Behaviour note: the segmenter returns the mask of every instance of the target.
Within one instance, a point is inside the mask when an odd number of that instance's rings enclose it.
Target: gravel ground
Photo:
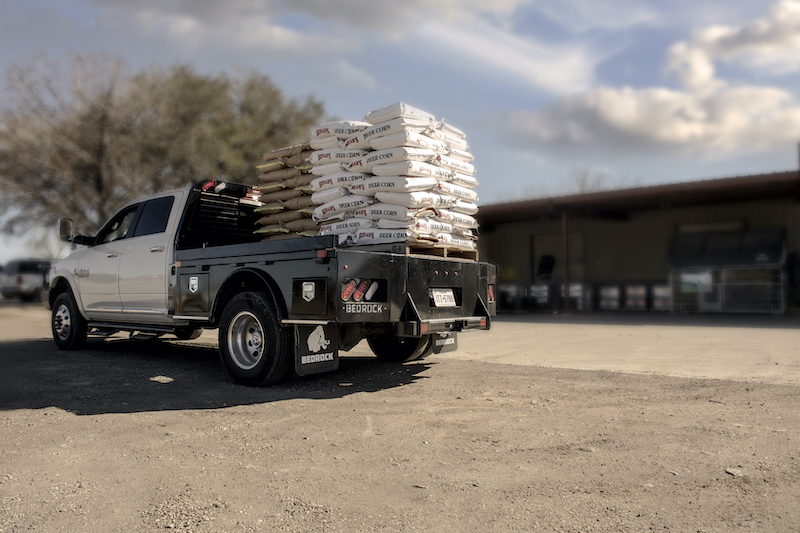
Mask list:
[[[262,389],[234,386],[221,369],[212,335],[192,341],[93,341],[80,352],[59,352],[49,338],[48,313],[40,307],[3,303],[0,311],[0,532],[257,531],[305,532],[668,531],[800,531],[800,439],[796,318],[780,317],[723,320],[674,317],[500,316],[490,332],[461,335],[459,353],[402,365],[380,363],[361,345],[343,357],[339,371]]]

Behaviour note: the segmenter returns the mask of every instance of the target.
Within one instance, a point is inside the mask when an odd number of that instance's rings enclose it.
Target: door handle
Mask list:
[[[118,257],[118,252],[107,252],[107,257],[109,258],[113,258]]]
[[[150,251],[154,253],[159,252],[163,252],[165,248],[163,247],[165,246],[154,246],[150,248]]]

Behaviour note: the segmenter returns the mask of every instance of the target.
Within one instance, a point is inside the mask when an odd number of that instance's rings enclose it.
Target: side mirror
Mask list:
[[[74,237],[74,223],[72,219],[66,218],[60,218],[58,221],[58,230],[59,240],[67,242],[72,242]]]

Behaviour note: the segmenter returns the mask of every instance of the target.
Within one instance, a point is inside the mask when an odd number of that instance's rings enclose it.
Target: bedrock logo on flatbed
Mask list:
[[[351,314],[376,313],[382,313],[386,308],[385,304],[375,303],[345,303],[345,312]]]

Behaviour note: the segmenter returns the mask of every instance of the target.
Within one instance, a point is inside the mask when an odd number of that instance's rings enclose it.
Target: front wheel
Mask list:
[[[79,349],[86,343],[88,330],[87,322],[80,313],[72,293],[66,292],[57,296],[52,307],[51,326],[54,341],[59,348],[65,350],[72,350]]]
[[[219,349],[223,366],[234,381],[240,384],[251,386],[260,386],[274,384],[284,379],[289,371],[292,360],[292,341],[291,330],[280,326],[276,310],[268,294],[259,292],[246,292],[235,296],[228,304],[222,314],[219,332]]]
[[[406,362],[418,359],[426,352],[432,340],[430,335],[426,335],[419,338],[407,337],[399,337],[391,333],[385,333],[368,337],[367,341],[372,351],[381,361],[390,362]]]

